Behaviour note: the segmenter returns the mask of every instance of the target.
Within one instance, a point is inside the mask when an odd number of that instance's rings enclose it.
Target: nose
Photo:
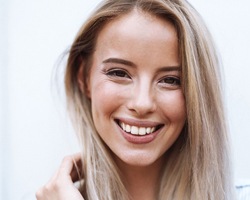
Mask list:
[[[127,106],[129,110],[135,113],[139,116],[144,116],[153,112],[156,110],[156,105],[154,93],[152,90],[153,90],[149,83],[148,82],[146,83],[142,83],[135,86],[134,87],[131,91],[131,95],[128,102]]]

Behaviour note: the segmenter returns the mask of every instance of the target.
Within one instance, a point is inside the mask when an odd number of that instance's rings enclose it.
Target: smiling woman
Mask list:
[[[181,76],[180,70],[176,70],[176,66],[180,66],[180,60],[178,54],[178,47],[177,34],[173,25],[169,22],[138,10],[133,10],[132,12],[112,21],[104,27],[98,36],[95,50],[87,84],[89,96],[92,106],[92,115],[95,127],[98,133],[107,146],[111,149],[115,159],[122,161],[122,165],[128,164],[128,171],[133,173],[129,166],[148,166],[155,163],[157,159],[163,161],[162,156],[173,143],[179,135],[185,122],[185,105],[183,93],[180,84],[176,84],[176,80],[180,80]],[[158,169],[154,171],[159,173],[161,164]],[[148,134],[145,133],[148,128]],[[115,103],[112,99],[116,99]]]
[[[200,199],[205,200],[234,199],[230,170],[226,123],[224,117],[223,105],[221,97],[220,70],[216,52],[210,35],[199,15],[188,2],[181,0],[109,0],[103,2],[82,27],[70,49],[65,78],[65,84],[69,110],[77,132],[82,145],[81,155],[70,156],[65,159],[57,173],[47,185],[37,192],[37,200],[51,199],[128,200],[128,199],[161,200]],[[74,181],[81,180],[79,191],[74,186]],[[76,168],[81,171],[78,177]]]

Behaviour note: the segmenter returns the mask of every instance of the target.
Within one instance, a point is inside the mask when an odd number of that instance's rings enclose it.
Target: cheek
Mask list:
[[[112,113],[116,111],[120,105],[122,105],[124,101],[124,96],[120,88],[113,84],[105,81],[100,81],[100,82],[93,85],[91,95],[93,117],[95,118],[99,118],[104,115],[108,117],[109,117],[113,114]]]
[[[162,95],[159,101],[161,106],[161,108],[165,116],[169,118],[169,120],[175,122],[179,122],[184,123],[184,122],[186,118],[186,109],[185,100],[183,94],[181,90],[177,90],[179,91],[172,91],[168,94]]]

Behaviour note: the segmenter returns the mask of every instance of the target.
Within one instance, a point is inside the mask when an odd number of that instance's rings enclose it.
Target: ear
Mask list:
[[[78,85],[80,89],[80,91],[84,94],[89,98],[90,98],[90,92],[88,84],[88,80],[84,80],[84,78],[87,76],[84,76],[84,70],[85,72],[84,67],[85,63],[82,62],[78,71],[77,75],[77,79]]]

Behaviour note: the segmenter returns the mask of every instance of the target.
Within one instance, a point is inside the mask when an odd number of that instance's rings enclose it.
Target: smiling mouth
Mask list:
[[[162,125],[164,124],[156,125],[158,126],[148,127],[141,127],[127,124],[118,120],[116,120],[116,122],[123,131],[129,134],[141,136],[149,135],[157,131],[164,126]]]

